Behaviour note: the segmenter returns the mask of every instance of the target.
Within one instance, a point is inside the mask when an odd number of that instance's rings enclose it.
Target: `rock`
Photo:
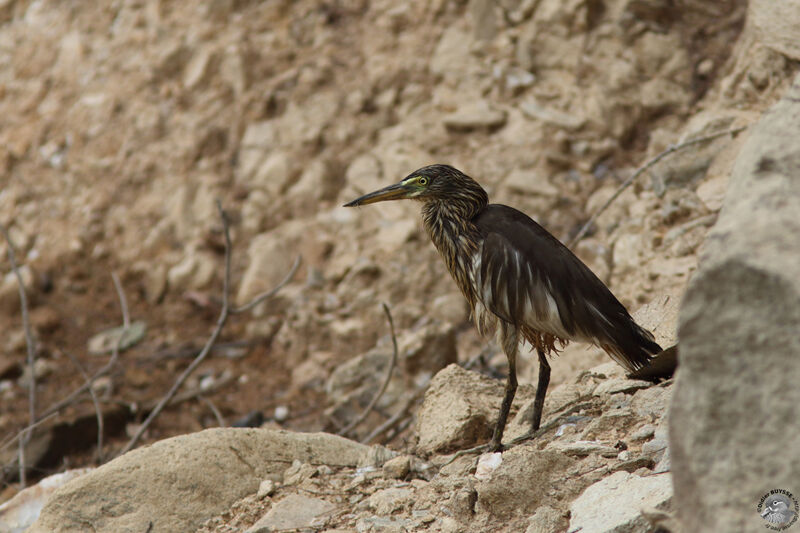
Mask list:
[[[568,530],[587,533],[638,532],[651,531],[649,523],[641,512],[643,508],[652,508],[663,509],[668,506],[672,497],[672,483],[669,475],[652,475],[644,478],[621,470],[588,487],[570,506],[571,517]]]
[[[559,190],[549,182],[543,174],[539,171],[531,169],[526,169],[516,168],[503,180],[503,186],[517,192],[534,195],[556,198],[560,195]]]
[[[523,102],[519,107],[523,114],[530,118],[538,120],[570,131],[579,130],[586,122],[586,118],[570,114],[551,108],[544,107],[532,98]]]
[[[452,25],[444,31],[436,46],[430,61],[430,70],[433,74],[459,79],[466,75],[475,68],[475,62],[469,51],[469,47],[463,44],[470,42],[470,36],[456,25]]]
[[[458,357],[456,347],[455,328],[449,324],[436,323],[425,326],[402,335],[398,340],[398,346],[406,372],[411,375],[417,374],[421,372],[428,372],[432,375],[452,363],[456,363]]]
[[[386,488],[378,491],[371,495],[367,501],[368,507],[380,516],[387,516],[403,509],[412,503],[413,491],[408,488]]]
[[[20,301],[18,279],[13,271],[9,271],[2,279],[0,283],[0,309],[10,314],[18,312],[20,308]],[[28,265],[20,265],[18,269],[29,303],[32,298],[34,279],[33,273]]]
[[[518,446],[503,453],[502,462],[492,473],[490,478],[477,483],[475,488],[478,496],[476,510],[488,512],[495,516],[506,517],[519,513],[524,514],[533,512],[542,505],[553,504],[551,485],[574,464],[574,460],[558,452],[549,450],[535,450],[528,446]]]
[[[471,0],[469,4],[469,8],[473,26],[473,32],[476,40],[489,41],[496,35],[497,30],[496,23],[495,2],[488,0]]]
[[[800,440],[800,428],[791,422],[800,416],[800,364],[796,356],[800,351],[800,271],[800,221],[796,215],[800,210],[800,154],[796,140],[800,134],[800,77],[796,78],[784,98],[771,108],[751,130],[735,164],[725,202],[717,223],[709,234],[699,268],[689,284],[680,314],[680,365],[670,412],[670,447],[678,517],[685,530],[741,531],[763,529],[764,523],[754,507],[769,489],[793,486],[800,477],[800,460],[786,455]]]
[[[436,374],[431,382],[417,417],[417,430],[419,439],[416,450],[424,454],[436,452],[441,453],[469,447],[490,438],[498,413],[505,386],[500,382],[466,370],[455,364],[451,364]],[[525,401],[522,387],[519,387],[514,405]]]
[[[257,494],[257,498],[262,499],[265,497],[270,496],[275,492],[276,486],[275,482],[270,479],[266,479],[260,483]]]
[[[566,529],[568,523],[564,513],[550,506],[545,505],[538,508],[534,514],[530,517],[528,526],[524,533],[551,533],[555,531],[562,531]]]
[[[292,494],[275,503],[269,511],[251,527],[245,533],[270,533],[274,531],[291,530],[298,530],[309,528],[315,524],[315,519],[335,509],[337,505],[322,499],[309,497],[297,494]]]
[[[498,452],[494,452],[492,453],[486,453],[481,455],[478,459],[475,474],[475,478],[479,480],[491,479],[492,474],[502,463],[502,453]]]
[[[144,338],[147,328],[145,321],[133,321],[127,329],[122,326],[106,330],[91,337],[87,344],[88,351],[93,355],[101,355],[111,353],[118,346],[121,352],[139,343]]]
[[[755,0],[748,3],[748,12],[747,19],[752,25],[758,40],[767,46],[795,60],[800,60],[800,43],[798,43],[797,36],[800,32],[800,0],[787,0],[778,5],[768,0]]]
[[[615,378],[603,381],[595,388],[593,394],[597,396],[608,395],[618,393],[624,393],[629,394],[639,390],[651,387],[653,384],[649,382],[640,380],[624,379]]]
[[[548,445],[546,449],[556,451],[568,456],[579,457],[585,457],[591,454],[597,454],[606,457],[617,457],[619,451],[617,448],[594,441],[578,441],[566,443],[555,441]]]
[[[207,519],[227,509],[237,500],[249,494],[254,494],[264,479],[279,480],[288,463],[295,460],[339,467],[373,463],[377,453],[369,447],[340,437],[323,433],[294,433],[282,430],[230,429],[212,429],[168,439],[129,452],[68,483],[56,491],[45,506],[30,533],[85,531],[88,523],[98,532],[137,531],[155,530],[180,532],[194,530]]]
[[[290,271],[296,257],[295,252],[290,242],[292,238],[285,238],[282,234],[272,231],[256,235],[251,241],[248,250],[248,263],[236,296],[236,305],[244,305],[263,292],[270,290],[279,284]]]
[[[46,477],[35,485],[30,486],[16,494],[14,497],[0,505],[0,531],[14,533],[26,531],[32,525],[39,515],[43,507],[54,491],[66,483],[90,471],[92,469],[83,468],[70,470]]]
[[[383,466],[384,473],[390,478],[395,479],[402,479],[406,477],[410,471],[411,463],[411,457],[407,455],[401,455],[386,462]]]
[[[482,100],[461,106],[457,111],[447,115],[443,118],[444,125],[449,129],[455,131],[469,131],[477,129],[492,129],[500,127],[505,124],[507,116],[505,111],[495,109],[487,102]]]
[[[206,252],[200,252],[196,250],[190,250],[179,263],[170,268],[167,273],[167,279],[170,289],[174,291],[182,291],[200,289],[206,288],[213,280],[218,267],[214,256]]]
[[[658,461],[662,458],[668,447],[667,434],[666,427],[661,426],[656,429],[652,440],[645,442],[642,446],[642,454],[653,456],[654,460]]]

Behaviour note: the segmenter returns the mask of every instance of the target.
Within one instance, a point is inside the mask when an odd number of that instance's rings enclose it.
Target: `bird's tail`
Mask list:
[[[656,343],[652,334],[637,324],[630,318],[624,326],[628,327],[615,328],[614,332],[606,342],[599,343],[601,347],[619,364],[630,372],[634,372],[648,365],[653,356],[663,351],[660,345]]]

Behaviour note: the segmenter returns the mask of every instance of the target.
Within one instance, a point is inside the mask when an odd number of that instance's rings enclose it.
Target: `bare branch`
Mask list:
[[[301,259],[298,257],[291,271],[283,281],[274,289],[258,296],[255,300],[239,308],[230,309],[230,287],[232,247],[230,235],[230,226],[228,217],[222,206],[221,201],[217,200],[217,208],[222,221],[225,240],[223,290],[223,299],[222,308],[215,327],[205,345],[188,367],[181,373],[165,396],[161,399],[138,429],[134,435],[119,454],[124,454],[135,446],[155,419],[172,400],[176,393],[189,377],[206,358],[215,344],[230,314],[245,311],[272,296],[289,281],[296,271]],[[193,391],[193,395],[198,393]]]
[[[734,135],[742,131],[749,126],[745,125],[740,127],[734,128],[687,140],[676,145],[671,145],[665,150],[649,160],[643,165],[636,169],[633,174],[624,181],[613,194],[590,218],[581,228],[575,236],[568,242],[567,247],[571,248],[585,236],[588,231],[598,218],[619,196],[625,190],[643,173],[652,167],[664,158],[673,153],[694,145],[702,143],[720,137],[728,135]]]
[[[387,432],[399,424],[408,414],[408,412],[428,387],[430,380],[427,380],[424,384],[416,389],[408,398],[402,407],[391,417],[382,424],[373,430],[371,433],[361,440],[361,443],[368,444],[381,435]]]
[[[205,359],[219,336],[229,315],[229,294],[231,266],[231,243],[228,217],[223,209],[220,201],[218,199],[217,207],[222,221],[225,241],[225,248],[223,292],[223,305],[214,330],[201,351],[188,367],[181,373],[167,393],[159,402],[140,426],[134,435],[121,451],[120,455],[129,451],[135,446],[152,423],[174,396],[188,378]]]
[[[393,321],[388,305],[385,302],[381,304],[386,315],[390,326],[393,348],[393,352],[391,362],[382,385],[369,404],[359,416],[349,424],[339,431],[338,434],[343,436],[347,434],[365,419],[373,409],[387,388],[392,376],[398,357],[398,348]]]
[[[222,414],[211,400],[203,395],[198,395],[199,399],[207,405],[212,412],[216,419],[219,427],[226,427],[227,424]]]
[[[272,289],[257,296],[247,304],[229,310],[231,314],[240,314],[253,308],[260,303],[272,297],[292,279],[300,266],[302,258],[299,254],[289,272],[279,284]]]
[[[80,395],[92,387],[93,383],[99,378],[109,373],[115,365],[118,358],[120,344],[127,330],[126,328],[119,337],[112,352],[112,356],[107,363],[82,385],[71,393],[65,398],[47,408],[39,415],[38,420],[22,430],[17,434],[6,440],[0,447],[1,450],[6,448],[21,438],[26,431],[31,431],[46,421],[55,416],[65,407],[72,404]],[[119,298],[122,316],[123,316],[123,323],[129,315],[126,299],[118,278],[112,272],[112,278],[115,284]]]
[[[127,330],[130,326],[130,316],[126,297],[121,285],[118,275],[112,271],[111,275],[119,300],[123,318],[123,327]],[[120,337],[124,337],[126,331],[123,331]],[[117,344],[117,349],[119,349],[120,341]]]
[[[29,378],[29,393],[28,397],[29,409],[29,423],[33,424],[36,420],[36,378],[34,370],[35,358],[35,346],[30,324],[28,309],[28,303],[23,281],[16,260],[14,243],[5,225],[0,224],[0,229],[7,243],[7,254],[13,272],[17,280],[19,293],[22,317],[27,349],[27,363]],[[26,483],[25,460],[25,447],[30,437],[30,433],[24,431],[19,443],[19,466],[21,487],[25,489]]]
[[[104,418],[96,395],[93,387],[90,381],[90,377],[75,356],[65,350],[64,352],[77,368],[80,373],[88,385],[88,389],[95,409],[97,422],[97,429],[98,433],[97,438],[97,460],[98,464],[102,464],[103,450]]]

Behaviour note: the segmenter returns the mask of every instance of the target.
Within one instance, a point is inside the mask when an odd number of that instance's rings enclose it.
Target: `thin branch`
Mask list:
[[[218,425],[223,428],[227,426],[227,424],[223,416],[219,410],[211,400],[203,395],[198,395],[199,399],[209,407],[217,421]]]
[[[368,444],[381,435],[389,431],[401,422],[407,414],[410,409],[416,402],[423,393],[427,390],[430,380],[428,380],[410,395],[403,406],[391,417],[375,429],[360,442],[364,444]]]
[[[123,327],[126,331],[130,326],[130,319],[129,310],[126,297],[121,285],[118,275],[112,271],[111,275],[114,286],[118,296],[123,317]],[[126,332],[124,330],[120,336],[123,337]],[[120,341],[117,344],[117,349],[119,349]]]
[[[393,346],[393,350],[391,362],[382,385],[369,404],[359,416],[349,424],[339,431],[337,435],[346,435],[366,418],[373,409],[387,388],[392,376],[398,357],[398,348],[393,321],[388,305],[384,302],[382,306],[388,320],[390,327]]]
[[[284,278],[276,287],[257,296],[250,302],[239,307],[236,307],[230,310],[230,314],[239,314],[247,311],[253,308],[260,303],[272,297],[282,288],[291,281],[298,269],[301,263],[302,257],[298,255],[288,274]]]
[[[215,327],[203,348],[186,369],[181,373],[167,393],[158,403],[138,429],[134,435],[121,451],[120,455],[130,451],[138,442],[144,433],[163,410],[171,401],[178,391],[188,378],[205,359],[209,355],[219,336],[231,312],[229,301],[230,297],[231,258],[232,248],[228,216],[222,206],[221,201],[217,200],[217,208],[222,221],[225,240],[223,290],[223,299],[222,308]],[[254,304],[250,303],[244,305],[240,310],[250,309]],[[277,291],[270,291],[270,296]],[[258,297],[263,301],[264,295]]]
[[[14,243],[5,225],[0,224],[0,228],[7,243],[7,254],[13,272],[17,280],[19,293],[22,317],[27,349],[27,363],[29,374],[29,393],[28,397],[29,411],[29,423],[33,424],[36,420],[36,378],[34,370],[35,358],[35,346],[28,313],[28,303],[23,281],[16,260]],[[30,437],[30,433],[23,433],[19,446],[19,452],[20,458],[19,463],[21,488],[25,488],[26,484],[25,459],[25,447]]]
[[[52,405],[39,414],[38,420],[5,441],[0,446],[0,450],[4,450],[23,436],[27,431],[31,431],[58,414],[62,409],[71,404],[84,392],[90,389],[97,379],[109,373],[115,365],[118,358],[120,344],[127,330],[125,329],[119,337],[112,352],[112,356],[107,363],[82,385],[72,392],[67,397]],[[115,284],[119,298],[120,305],[124,323],[129,314],[127,303],[125,296],[118,278],[112,272],[112,278]]]
[[[643,165],[636,169],[633,174],[624,181],[613,194],[590,218],[581,228],[575,236],[568,242],[567,247],[571,248],[585,236],[588,231],[598,218],[619,196],[625,190],[643,173],[652,167],[667,156],[682,149],[727,135],[734,135],[746,129],[748,125],[730,129],[691,139],[680,143],[676,145],[671,145],[665,150],[649,160]]]
[[[97,438],[97,463],[102,465],[103,451],[104,418],[96,395],[93,387],[90,383],[90,377],[83,367],[74,355],[67,351],[64,352],[77,368],[80,373],[83,377],[86,383],[89,383],[88,389],[95,409],[97,422],[97,429],[98,433]]]
[[[215,327],[211,335],[202,350],[187,368],[181,373],[167,393],[159,402],[140,426],[134,435],[121,451],[121,455],[131,450],[138,442],[144,433],[169,402],[192,373],[205,359],[219,336],[229,314],[229,297],[231,254],[231,244],[228,218],[218,199],[217,206],[222,222],[225,240],[225,259],[223,289],[223,305]]]

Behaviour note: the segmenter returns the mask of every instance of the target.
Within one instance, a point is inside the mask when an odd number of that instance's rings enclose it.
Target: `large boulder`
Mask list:
[[[685,295],[679,321],[680,367],[670,415],[670,441],[677,513],[686,531],[755,531],[767,525],[756,510],[762,497],[773,489],[786,489],[800,496],[800,427],[796,422],[800,416],[800,237],[800,76],[785,96],[752,127],[733,170],[726,199],[717,223],[709,235],[700,265]]]
[[[296,433],[280,430],[227,428],[207,430],[164,440],[128,453],[70,482],[58,489],[48,501],[30,533],[45,533],[149,531],[177,532],[194,531],[207,519],[226,510],[239,499],[258,490],[260,482],[265,479],[280,480],[287,467],[295,461],[341,467],[382,463],[390,452],[382,448],[373,448],[333,435],[322,433]]]

